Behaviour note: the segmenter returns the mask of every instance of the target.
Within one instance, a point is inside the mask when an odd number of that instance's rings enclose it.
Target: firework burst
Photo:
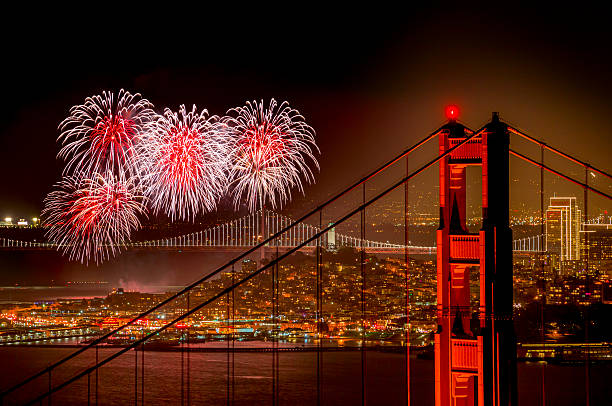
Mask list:
[[[98,263],[120,252],[122,245],[129,241],[132,232],[140,227],[139,215],[145,214],[145,209],[141,197],[134,194],[135,186],[134,178],[126,179],[106,171],[104,175],[96,174],[91,178],[68,176],[56,185],[57,189],[47,196],[43,213],[48,228],[46,235],[49,241],[58,245],[58,249],[68,255],[70,259],[88,263],[92,259]]]
[[[303,116],[286,102],[279,105],[273,98],[268,107],[264,106],[263,100],[249,102],[244,106],[229,110],[226,121],[233,134],[234,139],[231,157],[230,170],[231,191],[235,206],[238,208],[243,198],[251,212],[262,208],[268,201],[273,209],[278,205],[282,205],[291,198],[291,189],[296,187],[303,193],[302,178],[309,183],[315,180],[308,162],[319,168],[314,153],[319,151],[316,145],[314,129],[305,122]]]
[[[145,193],[155,214],[162,211],[169,215],[172,219],[192,219],[198,214],[215,209],[218,201],[227,190],[227,175],[226,171],[230,138],[222,131],[217,116],[208,117],[208,111],[202,110],[199,114],[195,105],[189,113],[183,104],[176,113],[168,109],[149,123],[143,139],[138,148],[139,166],[142,171],[141,177]]]
[[[112,92],[103,92],[102,94],[86,98],[84,104],[73,106],[70,110],[70,115],[59,125],[60,133],[58,140],[63,143],[58,156],[67,162],[64,173],[77,173],[89,178],[95,173],[105,173],[109,171],[125,174],[129,177],[137,173],[135,151],[135,147],[145,125],[154,115],[153,106],[148,100],[141,98],[140,93],[133,94],[121,89],[116,97]]]

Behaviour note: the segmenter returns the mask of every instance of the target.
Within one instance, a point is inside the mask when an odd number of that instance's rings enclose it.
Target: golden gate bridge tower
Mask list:
[[[471,137],[469,141],[440,160],[439,170],[440,190],[440,225],[437,231],[437,316],[438,328],[435,334],[435,366],[436,406],[504,406],[517,404],[516,360],[516,342],[512,319],[513,297],[512,264],[512,234],[509,224],[509,133],[506,125],[501,122],[497,113],[493,113],[492,121],[476,134],[456,121],[457,107],[448,107],[447,114],[449,121],[438,134],[440,155]],[[466,225],[466,170],[468,166],[480,166],[482,170],[482,229],[477,233],[470,233]],[[478,311],[471,305],[470,284],[470,272],[475,269],[478,273],[479,287]]]

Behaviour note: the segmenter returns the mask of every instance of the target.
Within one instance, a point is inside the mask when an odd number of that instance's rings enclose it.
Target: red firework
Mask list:
[[[121,117],[116,116],[112,117],[105,117],[95,125],[90,135],[92,154],[92,159],[97,162],[103,162],[107,160],[109,156],[116,155],[122,163],[128,161],[133,153],[132,146],[136,133],[133,121]]]
[[[231,190],[236,208],[244,201],[252,212],[268,203],[274,208],[279,204],[281,205],[290,199],[292,187],[302,191],[302,179],[309,183],[315,180],[309,163],[318,169],[318,164],[314,156],[318,149],[315,142],[315,132],[305,121],[298,111],[291,108],[286,101],[279,105],[273,98],[267,108],[262,101],[247,102],[245,106],[231,109],[225,120],[234,139],[230,167]]]
[[[146,195],[155,213],[162,211],[166,213],[172,218],[189,219],[202,212],[215,210],[217,202],[227,189],[227,178],[226,169],[229,149],[227,145],[229,138],[219,130],[216,116],[210,117],[205,109],[198,113],[195,105],[190,112],[182,104],[177,112],[166,109],[164,114],[151,121],[143,138],[138,147],[138,160],[142,173],[141,177]]]
[[[104,176],[96,174],[93,179],[82,179],[75,177],[69,177],[58,183],[59,189],[50,193],[45,200],[45,208],[43,212],[47,217],[48,230],[47,235],[50,241],[56,243],[64,253],[68,253],[70,258],[88,262],[92,257],[97,263],[115,254],[129,239],[132,231],[141,226],[137,216],[145,213],[141,197],[134,194],[134,180],[125,180],[109,173]]]
[[[164,179],[165,185],[178,184],[180,188],[188,189],[192,189],[198,178],[198,170],[202,164],[201,159],[197,152],[200,147],[201,141],[201,137],[198,131],[187,127],[181,128],[172,128],[168,133],[168,137],[174,141],[162,146],[162,157],[158,165],[167,168],[169,172]]]
[[[268,166],[274,166],[275,161],[282,160],[285,147],[284,137],[286,137],[281,128],[266,122],[259,125],[253,125],[245,131],[243,138],[239,141],[241,150],[245,155],[249,156],[252,161],[255,171],[265,170]]]
[[[93,96],[86,99],[84,104],[72,107],[69,115],[60,125],[61,134],[58,139],[62,140],[63,145],[58,156],[68,161],[64,173],[81,174],[86,177],[91,177],[95,173],[104,173],[111,171],[129,176],[136,174],[135,149],[145,126],[154,115],[151,102],[141,98],[139,94],[132,94],[122,89],[116,97],[112,92],[104,92],[100,95]]]

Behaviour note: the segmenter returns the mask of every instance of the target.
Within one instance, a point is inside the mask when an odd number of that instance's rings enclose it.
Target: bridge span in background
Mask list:
[[[246,250],[255,246],[262,241],[262,229],[266,238],[289,227],[287,233],[268,244],[269,249],[285,251],[299,245],[321,231],[319,227],[304,223],[299,223],[293,227],[294,219],[269,210],[259,210],[255,213],[200,231],[161,239],[130,242],[117,247],[118,250],[151,250],[237,252]],[[374,241],[339,233],[333,228],[322,235],[321,245],[330,250],[346,247],[361,249],[373,254],[393,254],[402,255],[406,253],[416,255],[436,255],[436,246],[422,246],[397,244],[388,242]],[[55,244],[46,242],[28,241],[0,238],[0,250],[54,250],[62,247]],[[512,247],[515,252],[545,252],[545,235],[515,239]],[[312,240],[298,250],[304,252],[314,252],[317,246],[317,240]],[[464,239],[470,240],[470,235],[465,235]]]

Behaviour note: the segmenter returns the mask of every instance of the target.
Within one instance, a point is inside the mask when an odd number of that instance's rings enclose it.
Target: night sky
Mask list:
[[[306,191],[316,197],[336,191],[439,126],[444,120],[444,106],[453,102],[462,108],[461,121],[476,128],[488,121],[492,111],[499,111],[504,119],[523,130],[610,172],[610,97],[612,89],[610,41],[612,36],[606,14],[597,9],[521,8],[515,6],[466,8],[442,5],[429,9],[360,9],[356,2],[346,9],[295,7],[245,9],[238,5],[223,9],[195,10],[178,3],[154,10],[152,3],[147,8],[94,10],[81,13],[43,10],[5,14],[2,26],[3,52],[0,127],[0,216],[29,217],[39,215],[44,197],[60,177],[62,163],[56,160],[58,126],[72,105],[81,103],[86,96],[121,88],[140,93],[159,108],[196,104],[215,115],[251,99],[286,99],[304,115],[317,132],[321,168],[316,187]]]

